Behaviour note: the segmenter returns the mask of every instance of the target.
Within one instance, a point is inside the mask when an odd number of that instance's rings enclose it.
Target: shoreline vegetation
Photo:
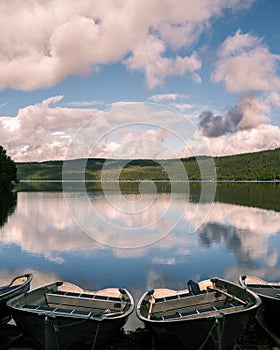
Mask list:
[[[60,161],[30,162],[20,162],[16,163],[17,171],[17,176],[19,180],[60,180],[113,181],[140,181],[144,180],[161,181],[260,181],[280,181],[280,147],[279,149],[220,157],[211,157],[203,156],[180,159],[161,160],[141,159],[121,160],[95,158]]]
[[[15,162],[8,156],[5,149],[1,146],[0,147],[0,192],[10,190],[12,190],[14,186],[13,183],[17,181],[17,170]]]

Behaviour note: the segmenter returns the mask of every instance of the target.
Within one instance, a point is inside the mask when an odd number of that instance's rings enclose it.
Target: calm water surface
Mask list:
[[[0,206],[0,277],[4,280],[22,272],[34,272],[32,287],[56,280],[67,280],[87,289],[98,289],[112,286],[125,287],[134,295],[136,303],[145,290],[154,288],[163,287],[178,289],[185,288],[188,279],[199,280],[215,276],[237,281],[239,274],[253,274],[268,280],[280,280],[280,216],[279,209],[274,203],[278,202],[278,192],[272,191],[272,196],[276,196],[272,202],[266,200],[267,205],[263,202],[261,193],[268,193],[264,188],[258,195],[253,191],[255,198],[249,198],[251,194],[239,188],[239,197],[235,191],[225,196],[222,190],[213,203],[199,203],[193,198],[177,193],[172,196],[168,193],[146,194],[129,193],[125,194],[94,192],[20,192],[11,196],[2,196]],[[132,329],[142,325],[134,316],[129,319],[127,329]]]

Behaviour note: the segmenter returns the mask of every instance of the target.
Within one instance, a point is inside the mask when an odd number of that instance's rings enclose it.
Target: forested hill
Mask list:
[[[193,157],[179,160],[162,160],[158,161],[154,160],[119,160],[97,159],[88,159],[86,163],[86,180],[100,180],[102,171],[102,178],[111,179],[115,179],[116,170],[121,168],[119,179],[124,180],[140,180],[144,179],[159,180],[169,180],[169,173],[168,169],[172,169],[172,179],[176,179],[180,180],[180,172],[179,168],[182,163],[186,169],[189,180],[201,180],[201,168],[210,168],[207,172],[203,171],[203,179],[215,180],[215,172],[218,180],[280,180],[280,149],[276,149],[252,153],[243,154],[221,157],[213,157],[214,164],[209,157]],[[49,161],[45,162],[33,162],[17,163],[17,172],[19,180],[62,180],[62,173],[63,161]],[[81,171],[78,173],[74,166],[79,160],[66,161],[67,166],[72,172],[71,178],[81,179]]]

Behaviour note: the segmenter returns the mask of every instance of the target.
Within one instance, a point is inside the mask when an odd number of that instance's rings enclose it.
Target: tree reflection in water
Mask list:
[[[0,193],[0,228],[2,228],[5,224],[7,221],[9,215],[13,214],[13,213],[15,210],[17,203],[17,193],[8,191],[3,191],[1,192]]]

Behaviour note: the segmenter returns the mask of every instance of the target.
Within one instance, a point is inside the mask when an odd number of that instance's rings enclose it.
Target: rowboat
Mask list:
[[[261,297],[262,302],[261,306],[258,310],[256,316],[257,321],[262,327],[271,337],[275,341],[278,346],[280,346],[280,326],[279,322],[280,306],[280,282],[268,282],[254,276],[239,276],[239,282],[241,286],[248,288],[253,291]]]
[[[134,300],[128,291],[124,289],[112,288],[103,289],[98,291],[87,291],[77,286],[67,282],[57,281],[50,284],[45,285],[9,300],[7,304],[11,311],[16,324],[20,327],[27,338],[35,347],[49,350],[68,349],[72,348],[77,349],[90,344],[92,350],[98,345],[104,344],[113,339],[124,325],[134,308]]]
[[[155,341],[162,349],[163,347],[181,349],[226,349],[230,348],[238,337],[242,335],[248,322],[253,319],[261,302],[260,298],[253,292],[234,283],[217,278],[212,279],[196,283],[191,280],[188,283],[188,289],[175,291],[170,289],[156,289],[146,292],[140,299],[137,305],[137,315],[139,319],[143,321],[146,327],[151,333]]]
[[[19,276],[16,277],[7,285],[0,287],[0,324],[4,324],[8,322],[11,318],[11,311],[6,307],[6,303],[9,299],[18,295],[22,293],[26,292],[30,289],[30,285],[32,278],[32,274],[27,274]]]

